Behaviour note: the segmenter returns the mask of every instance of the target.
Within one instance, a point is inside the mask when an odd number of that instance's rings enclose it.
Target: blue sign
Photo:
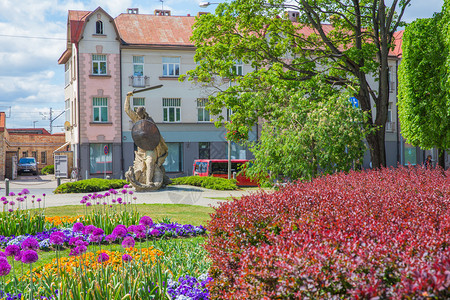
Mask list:
[[[104,149],[104,154],[107,155],[108,155],[109,151],[109,149],[108,145],[105,145],[103,151]]]
[[[357,99],[358,98],[352,97],[350,97],[349,100],[351,103],[353,107],[358,108],[359,108],[359,103]]]

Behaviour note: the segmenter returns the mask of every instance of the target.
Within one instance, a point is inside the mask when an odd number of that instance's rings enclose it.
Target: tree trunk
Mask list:
[[[445,150],[439,148],[438,151],[438,165],[444,169],[445,171]]]
[[[369,133],[366,138],[368,143],[371,157],[372,167],[376,169],[386,166],[386,162],[385,141],[385,132],[384,126],[378,130],[374,132]]]

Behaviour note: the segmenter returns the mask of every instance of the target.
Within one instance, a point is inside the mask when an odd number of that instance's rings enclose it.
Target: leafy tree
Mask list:
[[[198,65],[196,69],[188,73],[191,79],[216,89],[210,100],[209,110],[218,116],[225,106],[234,112],[227,126],[230,132],[239,132],[241,137],[246,137],[250,128],[261,120],[279,125],[276,120],[285,117],[290,108],[306,104],[301,99],[310,99],[310,105],[299,108],[311,109],[333,97],[321,97],[320,91],[325,89],[328,94],[346,94],[350,92],[359,100],[360,109],[365,112],[364,127],[370,129],[366,137],[370,150],[373,167],[385,166],[385,125],[387,118],[389,93],[388,56],[392,45],[394,33],[399,25],[403,13],[410,1],[393,1],[389,8],[383,0],[301,0],[289,1],[289,6],[281,0],[235,0],[228,3],[219,4],[214,14],[202,15],[194,26],[192,39],[197,47],[196,58]],[[235,62],[251,63],[252,70],[243,76],[236,72]],[[300,12],[295,23],[289,20],[285,8]],[[376,87],[369,86],[374,76],[376,80]],[[302,118],[292,120],[303,122]],[[375,106],[376,112],[370,113]]]
[[[448,27],[449,16],[447,12],[436,14],[433,18],[425,19],[419,19],[407,26],[403,36],[403,52],[402,61],[399,68],[399,117],[401,125],[402,134],[410,144],[427,149],[435,147],[439,148],[439,165],[445,168],[444,150],[450,148],[450,98],[448,94],[450,80],[448,71],[450,60],[449,52]]]

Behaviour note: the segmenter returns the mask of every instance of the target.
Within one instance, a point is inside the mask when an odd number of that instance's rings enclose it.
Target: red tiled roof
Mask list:
[[[394,40],[395,48],[390,52],[392,53],[396,56],[400,58],[402,57],[402,41],[404,30],[393,33],[395,34],[394,35]]]
[[[181,16],[165,16],[134,14],[120,14],[115,20],[116,25],[121,38],[125,44],[138,45],[153,45],[194,46],[190,39],[192,32],[192,27],[195,22],[195,17]]]

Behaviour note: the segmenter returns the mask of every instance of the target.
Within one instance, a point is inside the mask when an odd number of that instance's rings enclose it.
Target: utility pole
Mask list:
[[[65,113],[68,109],[63,110],[62,112],[55,117],[53,119],[53,112],[55,112],[50,108],[48,117],[46,113],[44,113],[40,112],[40,116],[41,115],[43,120],[49,120],[50,126],[50,134],[52,134],[53,128],[53,122],[59,117]]]

